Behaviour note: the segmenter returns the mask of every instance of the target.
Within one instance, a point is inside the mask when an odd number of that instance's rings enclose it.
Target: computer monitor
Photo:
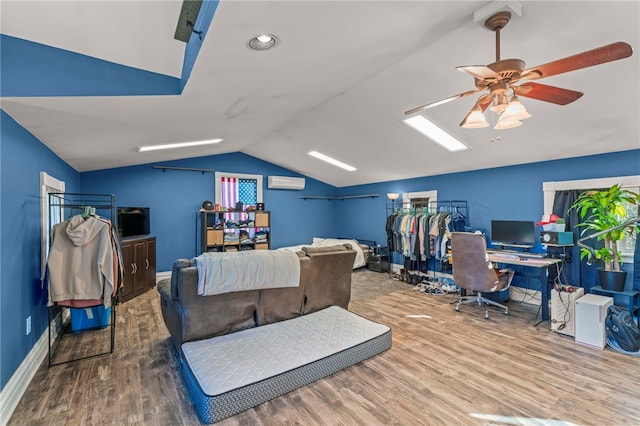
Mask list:
[[[533,221],[496,220],[491,220],[491,243],[495,246],[504,246],[526,248],[530,248],[534,246],[535,242],[535,226]]]

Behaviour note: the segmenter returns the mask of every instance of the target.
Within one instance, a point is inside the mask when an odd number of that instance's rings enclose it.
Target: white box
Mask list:
[[[614,298],[591,294],[587,294],[576,301],[575,306],[575,338],[576,342],[602,349],[606,346],[606,333],[605,320],[609,306],[613,305]]]
[[[583,297],[584,293],[584,289],[580,287],[573,287],[573,292],[559,291],[552,289],[551,294],[551,330],[563,334],[571,336],[575,336],[575,304],[577,299]]]

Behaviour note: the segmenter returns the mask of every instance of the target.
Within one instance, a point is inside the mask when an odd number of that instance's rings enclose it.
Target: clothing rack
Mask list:
[[[116,217],[115,196],[111,194],[65,193],[48,193],[49,221],[47,243],[50,248],[51,236],[54,225],[69,219],[75,215],[80,214],[86,217],[99,211],[104,211],[110,217],[102,216],[111,221],[112,227],[116,227]],[[116,314],[117,294],[112,299],[109,323],[106,327],[100,327],[99,332],[108,326],[110,333],[109,349],[103,351],[57,362],[53,362],[57,351],[64,337],[70,334],[71,324],[69,307],[60,305],[54,302],[52,306],[48,307],[48,339],[49,343],[48,352],[48,367],[114,353],[115,343],[115,334]],[[72,334],[76,336],[97,329],[87,329]],[[93,305],[78,309],[92,308],[100,305]],[[113,286],[120,284],[117,279]]]
[[[386,204],[387,220],[393,215],[404,215],[419,216],[425,214],[433,214],[446,213],[450,214],[451,219],[455,221],[460,228],[468,227],[469,223],[468,204],[466,200],[459,200],[415,201],[409,202],[391,202]],[[440,258],[440,262],[436,262],[437,258],[429,257],[425,260],[417,259],[412,259],[412,256],[406,256],[402,253],[395,251],[394,252],[404,256],[403,266],[405,270],[416,270],[420,271],[422,267],[426,266],[427,271],[432,270],[435,272],[443,272],[443,257]],[[395,245],[388,242],[389,247]]]

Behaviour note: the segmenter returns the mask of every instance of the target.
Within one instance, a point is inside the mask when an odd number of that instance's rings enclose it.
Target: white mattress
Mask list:
[[[186,386],[200,420],[206,423],[216,422],[298,388],[377,354],[391,347],[391,331],[389,327],[368,320],[339,307],[333,306],[317,312],[287,320],[208,339],[182,344],[181,365]]]

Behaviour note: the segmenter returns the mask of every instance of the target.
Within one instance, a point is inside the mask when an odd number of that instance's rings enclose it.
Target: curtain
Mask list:
[[[563,278],[563,283],[583,287],[586,293],[594,286],[599,285],[599,280],[597,272],[597,265],[595,261],[592,265],[587,265],[586,260],[580,261],[580,249],[576,244],[567,251],[570,256],[570,260],[566,262]],[[567,224],[566,231],[574,233],[574,245],[578,239],[589,234],[587,233],[581,235],[582,229],[576,226],[580,223],[578,213],[575,209],[570,211],[569,208],[585,190],[565,190],[561,191],[556,191],[554,201],[552,213],[559,217],[564,218]],[[562,253],[564,249],[560,248],[549,247],[548,251],[551,253]],[[603,243],[590,240],[584,244],[597,247]]]
[[[633,290],[640,291],[640,235],[636,236],[636,241],[634,255],[633,280],[633,284],[632,286]]]

